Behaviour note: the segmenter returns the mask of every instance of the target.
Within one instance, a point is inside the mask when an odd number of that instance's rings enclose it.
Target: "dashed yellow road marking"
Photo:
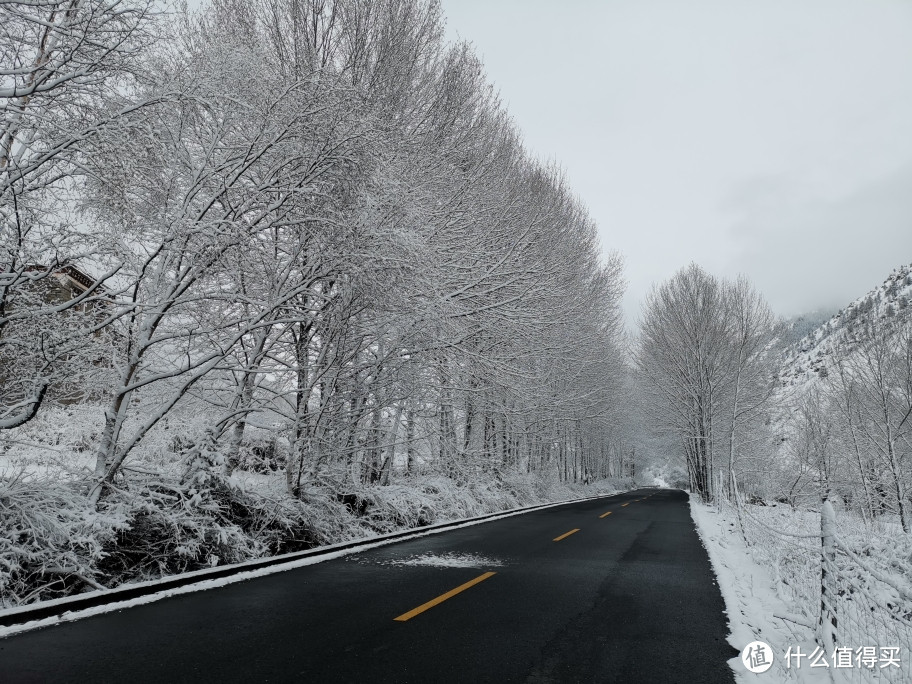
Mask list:
[[[629,502],[622,504],[622,507],[625,507],[629,505]]]
[[[576,528],[557,537],[552,540],[556,542],[560,541],[579,531],[580,529],[581,528]]]
[[[609,511],[599,516],[600,518],[604,518],[611,514],[613,512]]]
[[[486,572],[481,575],[407,612],[393,619],[396,621],[404,622],[447,600],[496,574],[495,572]]]

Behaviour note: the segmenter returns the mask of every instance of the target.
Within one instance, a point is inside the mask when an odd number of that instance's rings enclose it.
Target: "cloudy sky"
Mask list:
[[[450,37],[472,41],[533,154],[558,161],[600,227],[603,249],[620,251],[625,256],[628,291],[625,307],[631,323],[639,314],[642,297],[649,288],[692,260],[719,276],[748,275],[782,316],[843,305],[880,283],[897,266],[912,263],[912,3],[907,0],[686,0],[442,0]]]

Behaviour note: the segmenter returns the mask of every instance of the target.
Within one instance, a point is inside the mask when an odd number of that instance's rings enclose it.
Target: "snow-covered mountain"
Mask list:
[[[800,385],[816,377],[825,377],[830,359],[837,348],[846,348],[850,351],[857,344],[865,339],[874,325],[887,326],[912,314],[912,263],[895,269],[881,284],[848,305],[798,341],[787,354],[780,377],[785,386]]]

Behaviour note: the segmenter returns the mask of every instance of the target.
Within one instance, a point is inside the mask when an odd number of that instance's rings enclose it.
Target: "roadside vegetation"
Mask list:
[[[217,0],[192,13],[144,0],[15,1],[0,4],[0,454],[0,605],[10,605],[412,525],[569,496],[588,482],[628,483],[636,468],[625,404],[619,302],[623,287],[620,258],[601,254],[592,221],[557,169],[530,156],[469,45],[445,43],[440,6],[429,0],[339,1]]]

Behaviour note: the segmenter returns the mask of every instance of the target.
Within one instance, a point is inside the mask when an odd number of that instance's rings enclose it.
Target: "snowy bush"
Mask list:
[[[56,480],[21,476],[0,478],[0,609],[40,599],[49,599],[88,589],[99,588],[104,581],[98,565],[105,557],[105,545],[114,539],[117,530],[126,527],[126,518],[113,511],[99,513],[85,505],[84,495],[69,485]]]
[[[307,489],[299,501],[271,491],[263,479],[241,483],[240,478],[225,476],[219,453],[207,450],[204,444],[186,452],[183,473],[153,472],[133,473],[102,500],[97,508],[87,504],[84,490],[72,483],[33,477],[0,477],[0,606],[8,607],[98,588],[108,588],[224,564],[307,549],[320,545],[481,515],[529,505],[610,493],[634,486],[633,480],[604,480],[590,485],[562,484],[536,474],[515,473],[481,482],[460,485],[440,475],[421,476],[390,485],[314,486]]]

